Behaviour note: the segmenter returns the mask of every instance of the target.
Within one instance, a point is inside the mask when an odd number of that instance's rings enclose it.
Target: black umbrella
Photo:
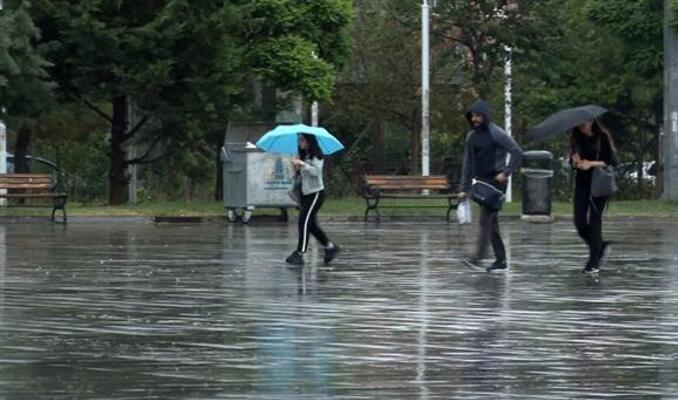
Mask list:
[[[527,137],[530,141],[537,142],[543,142],[547,136],[559,133],[563,133],[573,128],[586,121],[594,119],[607,112],[608,110],[602,107],[595,105],[584,106],[567,109],[556,112],[540,123],[527,133]]]

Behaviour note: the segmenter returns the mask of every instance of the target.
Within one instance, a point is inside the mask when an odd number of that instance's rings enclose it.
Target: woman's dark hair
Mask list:
[[[316,158],[320,160],[323,159],[323,154],[317,141],[315,135],[307,134],[301,134],[309,145],[307,150],[302,149],[299,146],[298,152],[301,159],[309,159]]]
[[[617,152],[617,150],[612,136],[608,129],[604,125],[598,121],[594,119],[592,125],[591,129],[594,134],[593,137],[607,140],[609,147],[613,154]],[[570,137],[570,148],[571,154],[578,153],[579,151],[579,143],[585,138],[585,134],[581,132],[578,126],[572,129],[572,133]]]

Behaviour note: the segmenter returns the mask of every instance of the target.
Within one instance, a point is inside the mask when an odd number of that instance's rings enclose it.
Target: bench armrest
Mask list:
[[[379,197],[380,193],[380,190],[378,186],[363,183],[360,188],[360,195],[364,197],[365,198],[374,198]]]

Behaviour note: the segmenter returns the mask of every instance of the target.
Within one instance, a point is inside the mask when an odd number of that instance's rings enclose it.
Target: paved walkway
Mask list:
[[[472,245],[474,229],[442,224],[331,224],[326,229],[346,250],[329,269],[320,263],[323,254],[313,249],[305,269],[289,269],[282,261],[294,246],[296,231],[293,226],[159,225],[136,223],[74,224],[65,227],[36,224],[0,226],[0,399],[377,399],[671,399],[678,391],[678,226],[674,221],[618,220],[606,227],[609,238],[617,242],[612,257],[597,279],[578,274],[585,261],[585,252],[570,224],[534,225],[512,221],[503,227],[512,260],[508,273],[491,274],[469,271],[458,259]]]

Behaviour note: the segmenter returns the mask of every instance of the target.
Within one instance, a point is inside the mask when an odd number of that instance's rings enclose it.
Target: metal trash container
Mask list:
[[[553,157],[552,152],[540,150],[538,151],[528,151],[523,154],[523,167],[521,168],[522,180],[522,218],[530,220],[551,220],[552,197],[552,182],[554,174],[551,165]]]
[[[254,144],[265,132],[274,128],[275,124],[263,123],[231,123],[227,130],[221,156],[223,164],[223,197],[228,219],[232,223],[239,219],[244,223],[249,223],[254,208],[278,208],[281,212],[281,220],[288,221],[288,209],[297,206],[289,196],[288,192],[292,186],[294,173],[291,164],[292,157],[264,152],[258,149]]]

